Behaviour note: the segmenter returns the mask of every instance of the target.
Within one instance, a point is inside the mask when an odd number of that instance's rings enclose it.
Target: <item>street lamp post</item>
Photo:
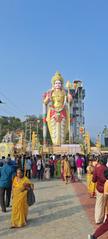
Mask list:
[[[30,115],[28,115],[26,116],[25,127],[25,143],[27,143],[27,132],[29,132],[29,137],[28,141],[29,145],[29,152],[31,155],[32,149],[32,120],[30,119]]]
[[[30,124],[30,154],[32,150],[31,145],[32,147],[32,137],[31,132],[32,134],[31,130],[32,132],[31,125],[31,121]]]
[[[71,121],[70,123],[71,119],[71,112],[70,99],[69,99],[71,84],[69,80],[68,80],[66,84],[66,86],[68,90],[68,105],[69,119],[69,128],[68,126],[69,134],[69,145],[71,143],[72,137],[72,131],[71,133],[72,130],[71,125]]]
[[[2,128],[0,123],[0,135],[1,137],[1,132]],[[0,100],[0,104],[3,104],[2,100]]]
[[[37,123],[37,135],[38,137],[39,130],[39,126],[40,120],[38,118]]]

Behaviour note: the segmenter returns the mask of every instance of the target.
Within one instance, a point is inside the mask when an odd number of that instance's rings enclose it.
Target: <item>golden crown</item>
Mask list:
[[[53,77],[52,78],[51,83],[52,81],[52,87],[54,85],[56,81],[61,81],[62,84],[64,84],[64,80],[60,73],[60,72],[57,71]]]

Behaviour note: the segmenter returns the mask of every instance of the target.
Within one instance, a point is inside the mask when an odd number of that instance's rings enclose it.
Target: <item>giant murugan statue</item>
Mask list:
[[[71,101],[71,95],[67,94],[63,86],[64,82],[64,81],[60,73],[58,72],[56,72],[52,79],[52,89],[46,93],[45,92],[43,103],[43,109],[44,113],[43,122],[44,125],[43,130],[43,135],[44,141],[45,143],[46,133],[46,125],[47,123],[48,127],[52,141],[53,144],[56,145],[64,144],[65,142],[66,135],[68,131],[69,127],[69,115],[66,101]]]

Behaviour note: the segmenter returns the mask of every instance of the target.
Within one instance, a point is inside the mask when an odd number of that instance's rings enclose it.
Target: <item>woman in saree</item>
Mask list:
[[[64,164],[64,178],[66,185],[70,179],[71,174],[70,170],[70,166],[69,161],[67,157],[65,157]]]
[[[61,164],[61,178],[64,182],[64,157],[62,155]]]
[[[56,175],[59,179],[61,176],[61,162],[60,158],[58,158],[56,168]]]
[[[37,174],[37,162],[34,156],[32,164],[32,177],[35,178],[36,178]]]
[[[90,196],[91,197],[95,197],[96,185],[96,184],[92,182],[94,168],[93,163],[92,161],[89,161],[89,165],[87,167],[87,186],[88,192]]]
[[[17,174],[13,181],[12,188],[12,193],[13,197],[12,202],[12,207],[11,224],[11,228],[19,228],[26,225],[27,223],[28,208],[27,199],[27,192],[31,186],[33,189],[33,184],[31,182],[27,177],[23,176],[23,173],[21,169],[17,169]]]

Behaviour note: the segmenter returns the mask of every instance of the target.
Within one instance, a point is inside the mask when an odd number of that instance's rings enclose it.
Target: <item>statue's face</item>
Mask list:
[[[62,88],[62,84],[61,81],[57,80],[56,82],[55,80],[54,88],[57,89],[61,89]]]

